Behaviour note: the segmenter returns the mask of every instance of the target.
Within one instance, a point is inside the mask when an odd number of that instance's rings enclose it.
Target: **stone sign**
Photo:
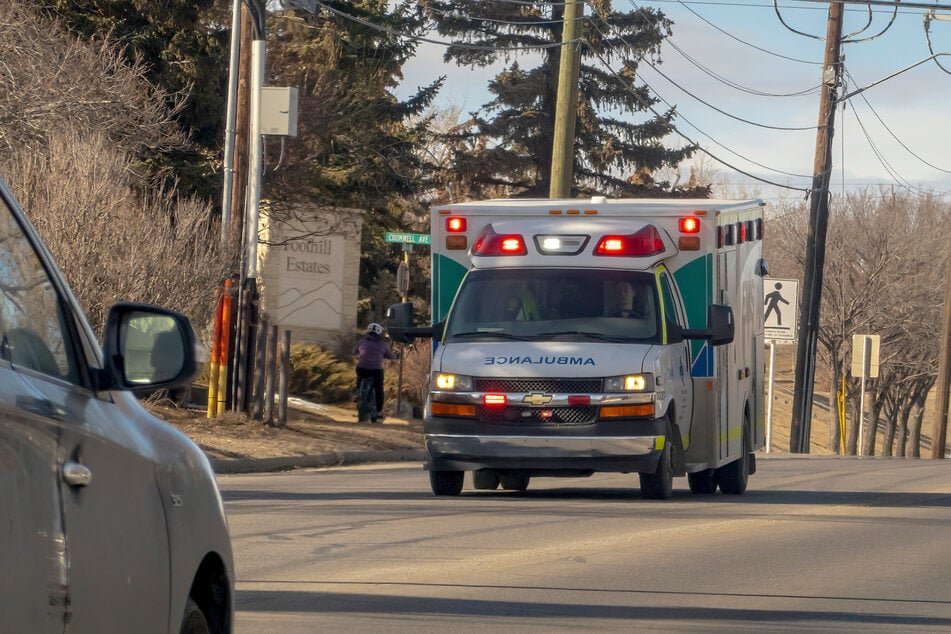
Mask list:
[[[292,331],[292,341],[333,345],[342,335],[351,336],[356,325],[360,254],[360,233],[362,226],[362,212],[353,209],[295,208],[292,213],[271,212],[263,223],[259,251],[262,280],[262,309],[271,323]]]

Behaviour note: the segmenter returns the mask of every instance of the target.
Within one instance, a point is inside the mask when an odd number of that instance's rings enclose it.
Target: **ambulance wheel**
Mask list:
[[[528,488],[530,481],[530,476],[526,474],[518,473],[512,474],[499,474],[499,479],[502,489],[507,490],[520,491],[524,491]]]
[[[499,475],[497,471],[486,469],[472,471],[473,488],[477,490],[495,490],[499,487],[500,481]]]
[[[639,473],[641,495],[648,499],[666,500],[672,497],[673,475],[671,465],[671,453],[672,443],[666,442],[654,473]]]
[[[725,494],[739,495],[744,493],[747,487],[751,461],[750,457],[749,428],[749,418],[747,413],[744,417],[741,446],[741,454],[740,458],[717,469],[717,480],[721,491]]]
[[[463,487],[464,471],[442,471],[430,470],[429,474],[431,486],[433,493],[438,496],[460,496]]]
[[[716,477],[716,472],[713,468],[693,473],[687,474],[690,491],[695,494],[701,494],[706,495],[715,493],[718,485]]]

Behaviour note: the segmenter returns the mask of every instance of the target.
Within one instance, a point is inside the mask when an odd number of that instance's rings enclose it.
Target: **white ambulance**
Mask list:
[[[674,476],[686,475],[691,492],[741,494],[756,466],[753,452],[765,442],[763,281],[768,269],[762,257],[763,207],[762,201],[595,199],[490,200],[432,208],[432,328],[412,327],[412,304],[395,304],[389,312],[391,336],[405,340],[418,336],[434,336],[431,384],[425,411],[424,429],[432,491],[437,495],[460,495],[467,470],[475,490],[525,490],[533,476],[586,476],[596,472],[639,473],[641,494],[652,499],[670,498]]]

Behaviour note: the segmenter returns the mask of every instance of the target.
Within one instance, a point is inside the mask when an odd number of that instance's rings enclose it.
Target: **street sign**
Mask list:
[[[763,281],[765,286],[764,305],[764,332],[766,341],[773,341],[777,343],[790,343],[796,340],[797,332],[799,305],[799,280],[767,278]]]
[[[880,335],[862,334],[853,334],[852,345],[853,350],[851,364],[851,375],[856,378],[860,377],[877,378],[879,374],[879,361]]]
[[[418,244],[423,245],[428,245],[432,243],[430,234],[396,233],[388,232],[385,235],[385,242],[390,243]]]
[[[408,262],[402,261],[399,265],[397,272],[396,279],[397,292],[404,300],[407,295],[409,287],[409,271],[407,263]]]

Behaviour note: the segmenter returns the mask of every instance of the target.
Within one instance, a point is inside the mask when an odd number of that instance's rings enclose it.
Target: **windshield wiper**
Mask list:
[[[574,330],[576,331],[564,331],[539,333],[535,338],[539,338],[553,336],[562,336],[571,335],[583,337],[587,337],[602,341],[611,342],[618,342],[629,341],[631,337],[616,337],[594,332],[580,331]]]
[[[502,331],[468,331],[470,332],[454,333],[450,337],[470,337],[474,338],[483,337],[487,338],[492,337],[501,338],[510,340],[525,341],[529,339],[525,337],[513,335]]]

